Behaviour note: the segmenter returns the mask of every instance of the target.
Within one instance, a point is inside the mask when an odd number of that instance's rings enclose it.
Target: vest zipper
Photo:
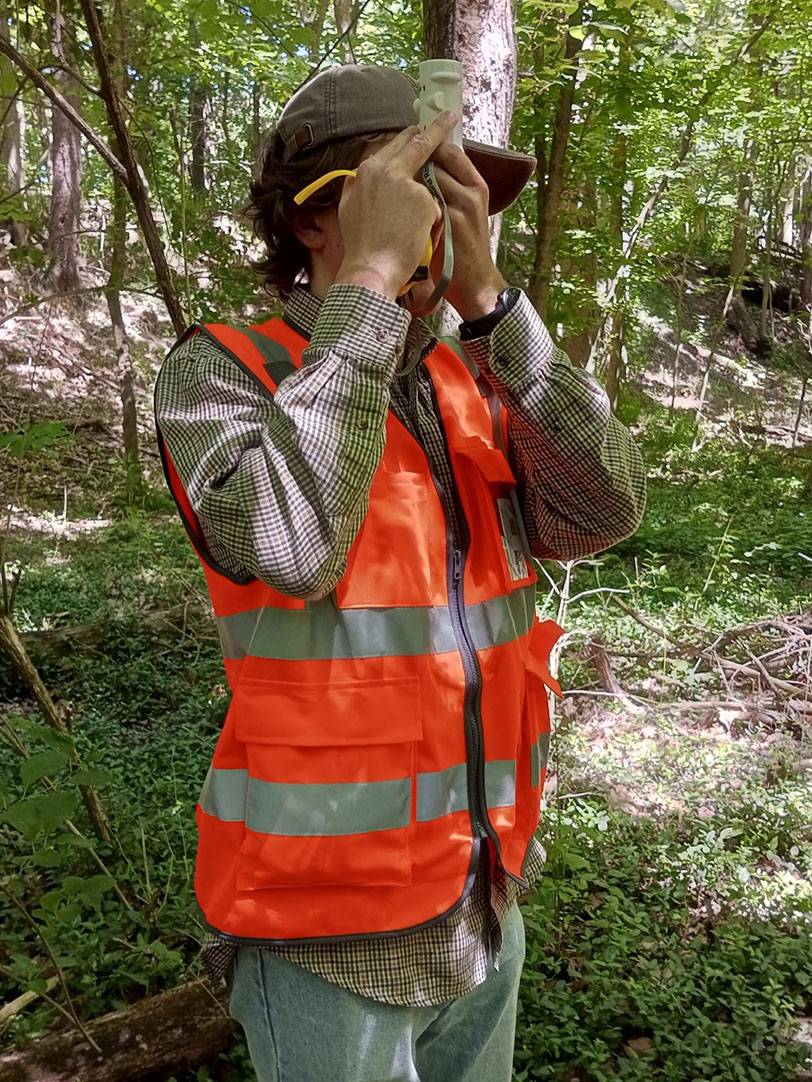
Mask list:
[[[469,545],[465,545],[464,550],[458,549],[447,516],[446,547],[450,557],[450,578],[454,600],[453,606],[449,595],[449,609],[465,671],[464,721],[466,734],[467,762],[467,779],[470,817],[475,838],[485,835],[492,840],[501,864],[501,843],[488,818],[484,771],[483,730],[481,719],[481,671],[465,615],[462,593],[464,561]],[[435,392],[433,381],[429,374],[428,382],[435,413],[444,443],[453,483],[457,488],[444,424]],[[458,517],[464,528],[466,542],[470,542],[470,528],[456,491],[448,494],[449,499],[454,500]],[[505,874],[523,888],[530,886],[527,880],[508,871],[502,864]],[[429,458],[429,466],[433,481],[443,502],[443,486],[436,477]],[[469,683],[469,664],[473,680]],[[473,703],[469,714],[469,701],[472,697]]]
[[[464,697],[464,720],[466,732],[467,760],[467,786],[469,798],[469,810],[472,826],[476,836],[491,836],[490,825],[487,820],[486,800],[481,799],[484,789],[484,760],[481,733],[471,701],[470,691],[475,695],[480,683],[480,672],[472,645],[469,652],[460,648],[466,682]],[[452,534],[447,530],[447,549],[452,552],[452,590],[455,602],[450,611],[456,618],[455,635],[459,648],[460,638],[456,633],[458,628],[465,646],[469,647],[460,600],[463,560],[463,552],[455,547],[451,550]],[[469,681],[469,661],[473,663],[470,670],[473,680]]]

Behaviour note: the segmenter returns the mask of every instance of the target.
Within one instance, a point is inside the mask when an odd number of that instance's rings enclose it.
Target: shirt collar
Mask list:
[[[323,299],[318,296],[304,283],[296,283],[284,307],[284,317],[309,339],[314,331]],[[419,349],[423,355],[429,346],[433,348],[437,339],[430,326],[421,317],[411,316],[411,321],[407,333],[405,348],[406,356],[410,357],[415,349]]]

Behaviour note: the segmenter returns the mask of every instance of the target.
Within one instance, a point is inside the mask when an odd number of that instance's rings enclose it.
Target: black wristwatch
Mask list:
[[[493,311],[477,319],[461,323],[459,327],[459,339],[472,339],[490,334],[501,319],[511,308],[518,298],[520,292],[518,288],[508,286],[498,294],[497,303]]]

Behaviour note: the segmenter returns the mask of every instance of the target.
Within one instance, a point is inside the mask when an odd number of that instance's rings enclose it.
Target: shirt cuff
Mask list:
[[[525,292],[515,287],[515,299],[509,310],[501,318],[491,334],[471,339],[461,339],[466,351],[484,376],[493,375],[514,391],[519,391],[532,379],[551,366],[555,351],[555,347],[549,332]]]
[[[395,367],[394,362],[403,353],[411,320],[410,313],[386,296],[368,287],[353,283],[335,283],[329,287],[319,312],[317,322],[308,344],[312,351],[327,348],[355,355],[362,352],[364,359]],[[313,356],[320,355],[314,351]]]

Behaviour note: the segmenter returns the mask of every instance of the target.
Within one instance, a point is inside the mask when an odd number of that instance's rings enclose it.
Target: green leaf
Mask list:
[[[68,776],[66,781],[75,785],[86,785],[99,786],[109,784],[116,780],[115,775],[108,771],[99,768],[79,770]]]
[[[115,883],[114,877],[101,873],[82,880],[82,889],[78,892],[78,896],[83,900],[95,906],[99,904],[103,895],[114,887]]]
[[[20,721],[24,723],[23,727],[27,730],[30,735],[38,738],[51,747],[71,754],[74,749],[74,743],[72,737],[61,733],[49,726],[29,721],[21,717]]]
[[[95,846],[94,840],[70,833],[66,833],[59,836],[56,840],[57,844],[67,847],[73,847],[87,849],[93,849]]]
[[[26,786],[47,775],[53,775],[59,773],[68,760],[68,756],[63,750],[52,749],[33,754],[21,764],[20,775],[23,782]]]
[[[12,805],[3,812],[0,819],[10,822],[14,826],[31,842],[39,833],[51,831],[75,812],[77,804],[76,795],[70,792],[58,791],[21,800]]]
[[[21,457],[30,451],[39,451],[57,442],[74,438],[63,421],[36,422],[26,429],[19,428],[13,431],[0,433],[0,448],[6,447],[14,457]]]
[[[44,867],[56,867],[63,861],[64,855],[56,849],[51,848],[39,851],[33,854],[32,860],[37,866]]]

